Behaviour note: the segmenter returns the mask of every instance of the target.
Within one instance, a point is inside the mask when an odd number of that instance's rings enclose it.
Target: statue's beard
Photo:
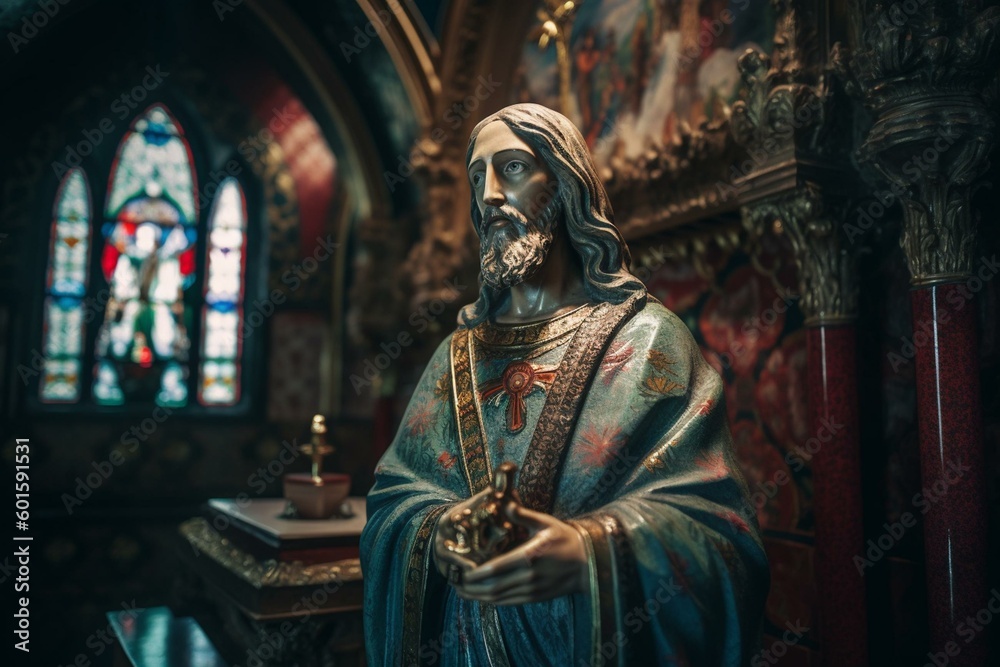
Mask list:
[[[522,283],[536,273],[545,262],[554,237],[555,223],[559,209],[559,199],[553,198],[542,211],[537,220],[531,222],[517,210],[507,205],[496,207],[489,206],[484,210],[483,220],[488,220],[496,213],[512,221],[508,224],[500,226],[493,224],[486,228],[481,238],[481,279],[487,286],[498,290]]]

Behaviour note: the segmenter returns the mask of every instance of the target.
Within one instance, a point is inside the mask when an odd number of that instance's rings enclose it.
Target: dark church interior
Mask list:
[[[722,379],[719,403],[770,571],[755,644],[739,662],[710,661],[683,652],[642,656],[634,645],[593,659],[592,665],[984,666],[1000,662],[1000,503],[1000,209],[997,128],[1000,111],[1000,5],[986,0],[4,0],[0,14],[0,126],[7,128],[0,152],[0,468],[14,516],[0,558],[7,666],[376,666],[364,636],[394,636],[367,606],[360,539],[377,467],[398,434],[424,428],[407,409],[427,364],[480,291],[480,240],[470,220],[469,137],[479,122],[510,104],[533,103],[560,112],[580,130],[631,255],[631,272],[688,330],[702,358]],[[623,444],[605,432],[587,440],[601,465]],[[427,452],[428,465],[457,476],[454,456]],[[677,386],[650,374],[643,389],[662,398]],[[446,645],[411,664],[449,664]],[[337,501],[309,495],[320,478]],[[678,578],[697,564],[672,559]]]

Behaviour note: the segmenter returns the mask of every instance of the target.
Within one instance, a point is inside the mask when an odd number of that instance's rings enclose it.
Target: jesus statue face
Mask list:
[[[529,145],[519,137],[503,121],[494,121],[485,126],[478,135],[468,166],[468,174],[482,222],[476,230],[480,238],[481,254],[481,275],[485,284],[495,289],[510,287],[530,278],[544,263],[552,243],[559,215],[559,200],[556,196],[557,182],[543,161]]]

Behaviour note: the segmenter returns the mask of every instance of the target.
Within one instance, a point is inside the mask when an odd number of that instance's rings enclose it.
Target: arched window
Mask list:
[[[240,357],[241,340],[239,334],[242,321],[242,307],[246,249],[246,208],[243,194],[236,179],[228,178],[220,186],[209,220],[208,254],[204,304],[202,311],[203,323],[201,372],[199,382],[199,400],[206,405],[231,405],[239,399]]]
[[[80,398],[81,368],[85,329],[83,306],[88,284],[88,265],[91,228],[91,205],[87,180],[81,169],[73,168],[64,175],[57,192],[54,204],[44,309],[43,347],[45,355],[44,371],[40,381],[40,397],[46,403],[74,403]]]
[[[38,393],[42,403],[90,403],[102,406],[155,404],[176,409],[190,404],[190,390],[197,386],[197,402],[206,407],[234,406],[241,398],[242,343],[239,339],[246,275],[247,212],[244,192],[236,178],[227,178],[206,203],[210,214],[202,222],[194,158],[182,126],[163,104],[155,104],[138,115],[122,138],[109,171],[103,223],[97,237],[99,261],[88,292],[89,240],[93,226],[87,180],[80,167],[64,175],[56,199],[50,249],[45,322],[46,371]],[[97,325],[89,373],[85,373],[84,320],[92,317]],[[200,256],[204,256],[203,275],[199,275]]]

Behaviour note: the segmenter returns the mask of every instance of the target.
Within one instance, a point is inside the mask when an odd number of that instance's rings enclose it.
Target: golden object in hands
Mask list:
[[[520,501],[514,489],[514,477],[517,471],[517,465],[511,462],[505,462],[498,469],[495,475],[492,492],[486,495],[480,504],[452,514],[449,519],[455,537],[444,542],[447,549],[476,563],[481,564],[513,548],[527,539],[527,530],[511,522],[508,517],[514,505],[519,505]]]

